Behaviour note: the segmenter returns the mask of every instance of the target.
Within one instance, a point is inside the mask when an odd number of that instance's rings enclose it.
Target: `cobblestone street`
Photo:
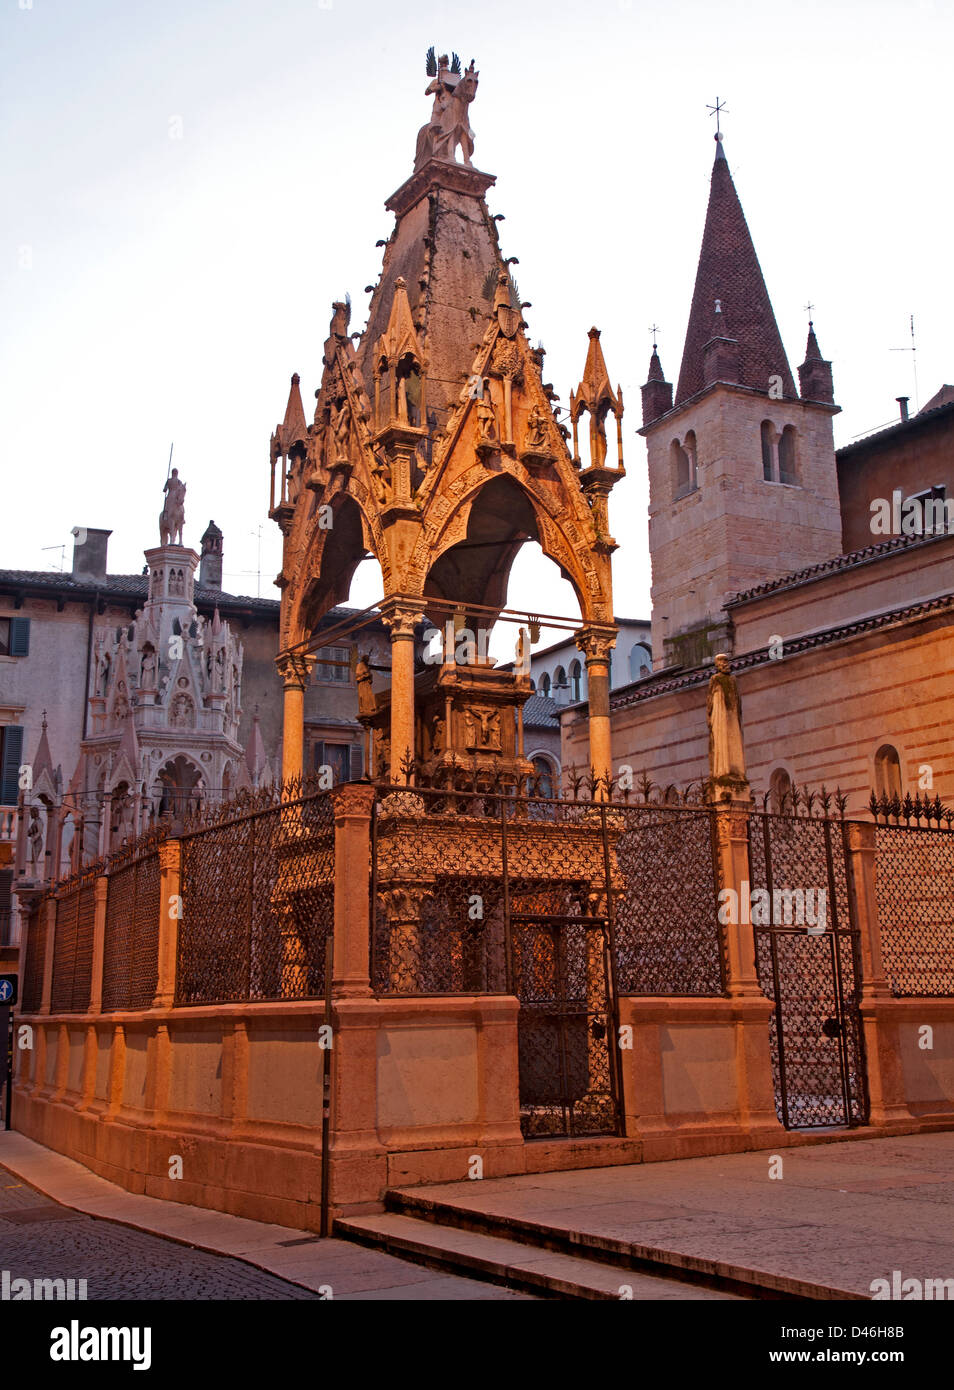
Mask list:
[[[86,1280],[88,1300],[317,1300],[319,1295],[236,1260],[213,1255],[68,1209],[52,1201],[0,1167],[0,1262],[12,1279],[70,1278]]]

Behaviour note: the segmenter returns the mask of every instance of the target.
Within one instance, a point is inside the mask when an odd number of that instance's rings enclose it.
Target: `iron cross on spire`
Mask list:
[[[727,109],[724,102],[721,102],[717,95],[715,105],[707,105],[707,109],[710,113],[715,115],[717,126],[716,134],[717,138],[721,135],[720,124],[720,113]]]
[[[812,326],[813,320],[812,318],[814,306],[810,301],[804,308],[805,312],[807,312],[809,319],[809,325]]]
[[[653,349],[655,350],[657,346],[657,333],[662,330],[654,323],[649,329],[653,336]]]

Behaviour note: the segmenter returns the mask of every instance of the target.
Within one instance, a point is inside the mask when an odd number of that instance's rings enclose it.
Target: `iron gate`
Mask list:
[[[764,813],[753,814],[749,822],[752,893],[751,904],[758,974],[762,988],[775,1005],[770,1025],[770,1039],[778,1118],[787,1129],[861,1125],[867,1122],[868,1106],[862,1032],[858,1004],[861,985],[860,954],[847,863],[845,826],[828,818]],[[765,891],[757,913],[755,890]]]
[[[513,989],[520,1003],[518,1022],[518,1052],[521,1128],[526,1138],[615,1134],[619,1132],[619,1115],[608,920],[604,917],[514,913],[510,918]]]

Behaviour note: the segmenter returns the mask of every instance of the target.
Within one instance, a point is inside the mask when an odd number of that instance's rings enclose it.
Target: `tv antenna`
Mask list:
[[[41,550],[45,552],[55,550],[60,551],[61,557],[61,563],[59,568],[59,572],[64,572],[65,568],[65,544],[60,544],[47,547],[42,547]]]
[[[898,351],[911,352],[914,382],[915,411],[919,411],[919,401],[916,356],[916,346],[914,316],[912,312],[910,316],[910,326],[911,346],[903,348],[892,348],[891,351]]]
[[[260,522],[256,530],[248,534],[257,537],[258,546],[257,547],[257,598],[261,597],[260,586],[261,588],[261,562],[262,524]]]

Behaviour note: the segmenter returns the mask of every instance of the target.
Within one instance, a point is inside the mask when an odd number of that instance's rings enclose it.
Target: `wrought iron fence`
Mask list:
[[[50,1012],[84,1012],[90,1001],[95,910],[95,882],[102,870],[102,865],[94,865],[70,880],[56,892],[56,923],[54,939]]]
[[[572,778],[558,797],[534,796],[535,779],[494,779],[486,769],[443,768],[440,785],[378,786],[373,826],[372,979],[376,992],[414,994],[505,991],[512,986],[509,919],[536,914],[562,918],[605,913],[608,919],[616,990],[621,993],[718,995],[725,991],[710,810],[685,794],[668,801],[654,800],[655,785],[643,779],[629,800],[604,800],[607,787],[601,779]]]
[[[25,1013],[34,1013],[41,1007],[45,965],[47,928],[46,924],[47,898],[43,897],[32,903],[25,930],[26,947],[23,986],[21,998],[21,1010]]]
[[[281,789],[245,803],[266,807],[236,814],[234,804],[186,830],[182,837],[181,919],[179,923],[176,981],[176,1004],[195,1004],[321,997],[325,989],[325,945],[334,928],[334,817],[331,796],[324,792],[281,801]]]
[[[104,942],[102,1007],[104,1012],[123,1009],[145,1009],[152,1004],[157,989],[160,873],[157,835],[151,835],[135,843],[110,861],[106,906]]]
[[[843,812],[844,798],[825,795],[825,801],[792,798],[789,813],[752,812],[749,821],[750,902],[744,907],[754,931],[757,969],[762,988],[776,1006],[769,1026],[778,1116],[787,1129],[863,1124],[867,1117],[867,1084],[859,1005],[861,982],[860,957],[849,878],[845,821],[811,812],[830,809],[833,799]]]
[[[658,804],[612,806],[610,816],[620,830],[614,847],[617,867],[615,942],[619,991],[623,994],[717,996],[725,991],[725,966],[718,917],[718,885],[713,838],[713,812],[707,808]]]
[[[876,891],[884,973],[895,996],[949,997],[954,995],[954,834],[949,829],[919,828],[917,824],[878,824],[876,828]],[[933,818],[939,828],[940,818]]]

